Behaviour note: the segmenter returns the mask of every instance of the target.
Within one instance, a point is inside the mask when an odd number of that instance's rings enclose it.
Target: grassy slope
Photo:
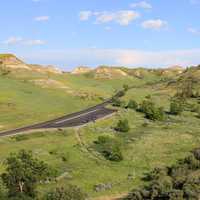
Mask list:
[[[97,102],[87,101],[82,100],[79,98],[73,97],[59,90],[43,89],[34,85],[30,83],[8,78],[4,78],[0,77],[0,89],[1,93],[0,98],[0,108],[1,112],[0,121],[0,125],[7,129],[7,128],[16,127],[24,125],[42,121],[56,117],[64,114],[73,112],[79,110],[92,104],[94,104]]]
[[[133,187],[143,183],[139,179],[145,172],[157,166],[169,165],[175,162],[179,158],[184,157],[190,150],[199,145],[200,136],[199,131],[199,120],[193,113],[185,112],[179,117],[174,117],[168,122],[147,122],[143,115],[134,111],[128,110],[129,111],[121,110],[114,117],[104,120],[99,121],[95,124],[91,124],[78,130],[71,130],[69,129],[64,132],[58,132],[40,133],[29,135],[19,142],[14,138],[0,138],[0,172],[4,171],[3,161],[10,152],[16,152],[22,148],[33,151],[36,156],[58,169],[60,176],[64,173],[68,172],[71,178],[62,178],[56,185],[64,185],[69,182],[76,184],[84,189],[91,196],[97,196],[106,195],[129,191]],[[0,76],[0,109],[1,113],[0,120],[0,124],[6,129],[49,119],[84,108],[90,105],[97,104],[100,100],[96,99],[92,100],[85,100],[78,97],[74,97],[63,90],[57,89],[44,89],[29,82],[34,79],[48,79],[47,75],[35,72],[30,74],[22,70],[14,72],[7,77]],[[123,99],[127,101],[131,98],[141,102],[147,94],[151,94],[153,98],[160,106],[164,106],[166,110],[169,108],[170,89],[165,90],[161,90],[160,85],[148,86],[141,86],[146,82],[156,82],[159,78],[153,75],[148,75],[143,79],[138,79],[130,76],[120,79],[106,80],[96,80],[90,77],[83,75],[77,76],[69,74],[59,75],[55,75],[51,74],[49,78],[59,81],[75,91],[84,91],[90,93],[96,93],[105,98],[109,97],[124,84],[135,86],[140,86],[130,90]],[[114,137],[119,137],[124,146],[123,153],[125,157],[124,161],[117,163],[112,163],[107,161],[102,157],[94,152],[90,147],[99,135],[110,135]],[[120,134],[116,134],[112,128],[120,118],[128,118],[131,128],[130,133]],[[93,186],[100,183],[111,183],[114,185],[112,190],[98,193],[94,192]],[[47,184],[39,186],[41,194],[45,190],[55,187],[55,184]],[[131,181],[127,179],[128,174],[132,174],[134,179]],[[86,145],[84,146],[80,145],[80,139]],[[64,155],[66,161],[61,160]]]
[[[31,135],[21,141],[17,141],[13,138],[0,138],[0,151],[2,152],[0,156],[1,165],[0,169],[3,170],[2,162],[10,152],[16,152],[22,148],[26,149],[33,150],[34,154],[59,170],[60,175],[68,171],[72,178],[62,178],[56,185],[64,185],[69,182],[76,184],[81,187],[92,196],[97,196],[106,195],[129,191],[132,188],[141,184],[140,178],[143,174],[156,166],[170,165],[180,158],[184,157],[191,150],[199,145],[200,138],[199,129],[199,120],[194,113],[184,112],[182,116],[174,117],[168,122],[149,122],[145,125],[147,121],[142,114],[129,110],[121,110],[114,117],[104,120],[99,121],[95,124],[91,124],[78,130],[71,130],[69,129],[64,132],[56,132]],[[110,135],[114,137],[118,137],[124,145],[123,153],[125,157],[124,161],[117,163],[113,163],[109,162],[89,148],[99,135]],[[159,90],[149,87],[137,88],[130,90],[125,98],[127,100],[131,97],[135,97],[139,103],[148,93],[152,94],[154,100],[168,109],[169,101],[169,96],[164,93],[159,93]],[[120,118],[128,118],[131,126],[129,133],[117,134],[112,129]],[[93,191],[93,186],[100,183],[114,183],[112,190],[98,193]],[[39,186],[41,192],[48,190],[52,187],[55,187],[55,184],[48,184]],[[132,174],[135,178],[131,181],[127,179],[128,174]],[[65,162],[61,160],[64,155],[67,159]],[[80,145],[80,139],[86,146]],[[80,138],[76,136],[78,132]]]
[[[47,120],[69,113],[77,111],[92,105],[99,104],[102,100],[98,97],[106,98],[110,98],[117,90],[121,89],[123,84],[136,85],[142,84],[145,82],[133,77],[108,80],[98,80],[86,77],[83,75],[77,76],[69,74],[58,75],[54,74],[48,74],[23,70],[13,70],[12,73],[7,76],[0,75],[0,109],[1,113],[0,120],[0,130],[4,130]],[[35,85],[30,81],[35,80],[48,80],[48,79],[57,81],[66,86],[73,92],[69,94],[65,89],[53,88],[43,88],[40,86]],[[89,94],[92,98],[88,99],[84,99],[78,96],[72,94],[81,92]]]

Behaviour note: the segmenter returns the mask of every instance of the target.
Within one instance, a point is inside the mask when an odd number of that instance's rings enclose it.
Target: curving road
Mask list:
[[[66,115],[56,119],[36,124],[16,129],[2,132],[0,132],[0,137],[6,136],[10,136],[25,132],[34,131],[32,130],[47,129],[59,128],[76,127],[81,126],[86,124],[90,122],[94,122],[99,119],[103,118],[112,114],[117,111],[117,110],[105,108],[108,104],[112,103],[112,99],[110,99],[100,104],[83,110],[78,112]],[[113,97],[120,97],[120,92],[119,92]]]

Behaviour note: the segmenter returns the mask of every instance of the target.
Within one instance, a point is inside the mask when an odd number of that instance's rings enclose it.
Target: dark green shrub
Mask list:
[[[129,100],[127,107],[127,108],[137,110],[138,106],[137,102],[133,100]]]
[[[151,120],[155,120],[153,121],[157,120],[161,121],[164,120],[165,116],[165,113],[163,108],[161,107],[157,108],[159,107],[156,107],[154,103],[150,100],[144,100],[141,105],[139,109],[139,111],[144,113],[146,118]]]
[[[99,152],[108,160],[113,161],[118,161],[116,162],[123,160],[123,156],[121,150],[121,144],[115,139],[108,136],[99,136],[97,141],[95,141],[95,149]]]
[[[178,115],[182,113],[184,109],[184,105],[182,101],[178,99],[174,100],[172,100],[170,104],[170,113],[173,115]]]
[[[119,91],[117,95],[119,97],[123,97],[125,95],[125,91]]]
[[[125,120],[119,120],[119,121],[116,127],[115,128],[116,131],[123,132],[128,132],[130,130],[129,123],[127,119],[123,119]]]
[[[112,101],[112,106],[117,107],[125,107],[125,102],[120,100],[119,98],[113,98]]]
[[[123,87],[124,91],[128,91],[129,90],[129,86],[126,84],[124,84]]]
[[[200,170],[199,162],[200,164],[199,157],[200,150],[195,148],[192,155],[187,157],[184,159],[179,160],[179,162],[171,167],[169,167],[162,169],[156,169],[149,173],[144,180],[148,182],[139,190],[135,190],[130,193],[124,200],[198,200],[200,196],[200,186],[199,182],[200,178],[199,168]]]

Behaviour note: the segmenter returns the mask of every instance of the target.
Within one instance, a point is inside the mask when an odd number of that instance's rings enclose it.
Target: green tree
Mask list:
[[[116,127],[115,128],[116,131],[123,132],[128,132],[130,130],[129,123],[127,119],[123,119],[125,120],[119,120],[119,122],[118,122]]]
[[[63,188],[64,187],[58,188],[57,188],[53,191],[50,192],[46,194],[43,200],[85,200],[87,196],[87,195],[80,190],[77,186],[69,185],[67,187]]]
[[[21,199],[28,199],[36,196],[36,185],[39,181],[43,180],[47,177],[48,173],[48,167],[45,163],[34,158],[31,152],[26,152],[25,150],[21,150],[18,154],[11,154],[6,160],[6,172],[1,175],[3,182],[8,189],[8,191],[9,197],[13,197]]]

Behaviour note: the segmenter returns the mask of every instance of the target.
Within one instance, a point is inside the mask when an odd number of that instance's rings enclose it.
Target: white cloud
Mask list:
[[[35,17],[34,20],[37,21],[46,21],[50,20],[50,16],[37,16],[39,17]]]
[[[90,11],[82,11],[79,13],[79,17],[81,21],[86,21],[92,16],[92,12]]]
[[[37,40],[39,39],[35,40],[24,40],[23,43],[25,45],[31,46],[40,45],[44,45],[45,43],[45,41],[41,40]]]
[[[139,67],[165,67],[175,65],[187,66],[199,64],[200,49],[179,50],[163,51],[141,51],[133,49],[107,49],[89,48],[86,49],[72,49],[52,51],[48,50],[49,51],[42,51],[34,53],[32,52],[28,55],[27,53],[24,57],[28,60],[35,63],[48,64],[53,64],[63,66],[69,66],[72,68],[75,66],[85,65],[92,66],[103,65],[101,64],[118,66]]]
[[[189,29],[188,27],[188,32],[189,32],[196,35],[200,35],[200,29],[198,29],[190,27]]]
[[[157,19],[153,20],[148,20],[143,22],[142,25],[143,28],[148,29],[159,30],[163,28],[166,28],[167,24],[167,22],[160,19]]]
[[[44,45],[45,43],[45,41],[41,40],[36,39],[38,40],[28,39],[24,39],[21,37],[11,37],[9,38],[1,43],[4,43],[2,44],[9,45],[25,45],[29,46]]]
[[[14,45],[22,42],[24,40],[20,37],[10,37],[6,40],[2,42],[5,44],[10,45]]]
[[[148,9],[152,9],[152,5],[151,4],[146,2],[147,1],[140,1],[142,2],[133,3],[129,6],[133,8],[139,8]]]
[[[31,0],[34,2],[40,2],[40,0]]]
[[[82,11],[79,14],[80,20],[84,21],[89,19],[91,16],[95,17],[95,24],[102,24],[112,22],[114,22],[120,25],[125,26],[129,25],[130,23],[139,17],[140,17],[140,14],[138,12],[130,10],[119,10],[121,11],[111,12],[106,11],[100,12]]]

